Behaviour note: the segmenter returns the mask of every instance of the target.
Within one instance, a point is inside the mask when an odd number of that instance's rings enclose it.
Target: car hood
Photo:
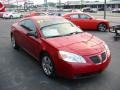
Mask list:
[[[59,49],[60,50],[74,53],[82,55],[89,55],[98,53],[104,51],[105,47],[104,46],[104,41],[101,40],[93,35],[90,34],[85,32],[86,33],[82,33],[74,35],[61,37],[51,38],[46,39],[47,42],[53,46]]]

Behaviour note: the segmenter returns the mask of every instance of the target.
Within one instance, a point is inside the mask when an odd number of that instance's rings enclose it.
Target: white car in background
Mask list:
[[[17,12],[4,12],[3,14],[3,18],[7,18],[11,19],[16,18],[22,18],[23,16],[21,13]]]

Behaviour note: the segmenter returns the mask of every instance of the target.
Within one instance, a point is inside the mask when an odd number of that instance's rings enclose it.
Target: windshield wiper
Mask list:
[[[73,32],[63,35],[65,36],[67,36],[80,33],[82,32],[79,32],[75,31],[77,32]]]
[[[79,32],[75,31],[77,32],[73,32],[63,35],[51,36],[45,37],[47,38],[51,38],[58,37],[67,36],[75,34],[81,33],[83,32]]]
[[[64,35],[59,35],[57,36],[49,36],[45,38],[49,38],[60,37]]]

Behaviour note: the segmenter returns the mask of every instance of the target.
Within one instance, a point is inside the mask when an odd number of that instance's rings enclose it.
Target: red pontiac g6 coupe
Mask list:
[[[108,28],[109,30],[109,22],[107,20],[103,19],[97,19],[85,13],[79,12],[70,12],[72,13],[68,13],[62,16],[72,22],[81,28],[81,29],[86,30],[93,30],[106,31]]]
[[[37,60],[40,61],[43,70],[46,75],[50,77],[54,77],[55,75],[68,78],[79,78],[82,76],[84,76],[98,73],[104,70],[108,65],[111,59],[111,56],[110,51],[108,47],[105,42],[98,38],[86,32],[84,32],[75,25],[69,21],[61,17],[49,16],[36,16],[32,17],[29,17],[25,18],[18,22],[12,25],[11,30],[11,41],[13,48],[17,49],[20,47],[22,48],[31,55]]]

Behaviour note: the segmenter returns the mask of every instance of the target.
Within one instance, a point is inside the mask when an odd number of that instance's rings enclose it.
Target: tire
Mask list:
[[[13,19],[13,17],[14,16],[10,15],[10,19]]]
[[[20,15],[20,18],[23,18],[23,15]]]
[[[118,37],[114,36],[114,41],[118,41]]]
[[[19,47],[16,43],[15,39],[13,35],[11,35],[11,43],[13,48],[15,49],[19,49]]]
[[[100,23],[98,26],[98,30],[102,32],[105,32],[107,28],[105,24],[104,23]]]
[[[49,77],[55,77],[55,71],[53,62],[51,58],[48,54],[43,54],[41,58],[41,63],[42,69],[45,75],[47,75]]]

